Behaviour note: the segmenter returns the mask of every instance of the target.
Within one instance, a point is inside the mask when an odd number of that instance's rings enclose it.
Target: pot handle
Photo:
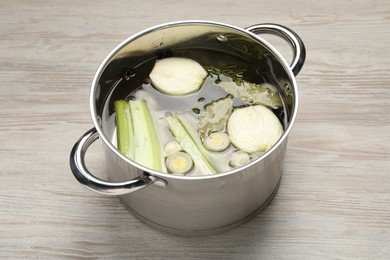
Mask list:
[[[300,37],[296,33],[290,29],[281,25],[268,23],[263,24],[259,24],[255,25],[245,28],[247,30],[253,33],[258,34],[272,34],[280,37],[287,41],[291,45],[294,57],[292,62],[290,66],[294,75],[297,75],[301,69],[304,63],[306,56],[306,52],[304,44]]]
[[[99,138],[99,136],[95,128],[93,128],[88,131],[77,141],[72,150],[70,156],[70,167],[76,179],[82,184],[88,188],[96,192],[107,195],[122,195],[130,193],[136,191],[145,187],[155,182],[156,181],[156,177],[149,175],[144,174],[140,176],[129,181],[123,182],[119,182],[115,183],[104,181],[94,176],[90,173],[86,167],[84,159],[86,151],[93,142]]]

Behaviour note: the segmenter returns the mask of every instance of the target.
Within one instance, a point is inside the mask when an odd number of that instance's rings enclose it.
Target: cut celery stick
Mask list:
[[[131,159],[135,159],[134,158],[133,128],[129,106],[127,102],[123,100],[119,100],[114,102],[114,106],[116,114],[117,136],[117,145],[118,149],[122,154]]]
[[[157,171],[164,171],[166,167],[163,167],[163,159],[160,141],[153,122],[149,109],[145,100],[131,100],[129,102],[130,110],[132,118],[134,133],[134,153],[135,151],[134,159],[136,162],[144,166]]]
[[[216,174],[217,172],[216,168],[212,164],[202,152],[202,149],[196,144],[201,142],[196,142],[196,136],[190,135],[191,131],[186,129],[185,125],[189,126],[186,122],[182,122],[186,120],[183,117],[179,118],[170,114],[166,116],[166,118],[170,131],[183,148],[193,160],[194,163],[200,172],[204,175]]]

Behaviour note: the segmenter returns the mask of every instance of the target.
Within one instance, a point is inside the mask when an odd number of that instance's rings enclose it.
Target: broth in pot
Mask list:
[[[114,125],[108,128],[114,130],[111,134],[112,143],[122,154],[144,166],[158,171],[177,175],[194,176],[223,173],[244,165],[256,159],[275,144],[282,135],[287,123],[285,103],[289,101],[280,92],[280,86],[260,69],[244,59],[223,51],[204,49],[181,49],[177,51],[166,51],[131,68],[127,68],[115,90],[121,89],[121,97],[116,93],[111,94],[111,100],[106,104],[112,106],[104,110],[110,111],[108,123]]]

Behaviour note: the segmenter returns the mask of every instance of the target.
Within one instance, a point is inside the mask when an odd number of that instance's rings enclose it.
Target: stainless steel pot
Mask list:
[[[71,170],[78,181],[92,190],[102,194],[119,196],[124,205],[139,219],[149,225],[158,229],[180,234],[214,233],[229,229],[242,223],[254,216],[273,198],[280,184],[283,168],[288,136],[296,117],[298,102],[297,86],[295,78],[303,65],[305,57],[305,48],[300,38],[288,28],[274,24],[260,24],[244,29],[221,23],[206,21],[183,21],[159,25],[136,34],[124,41],[109,54],[100,66],[94,77],[90,94],[90,106],[94,127],[80,138],[71,151],[70,160]],[[238,55],[254,64],[265,75],[275,83],[283,94],[286,101],[286,127],[285,132],[279,141],[261,157],[247,165],[228,172],[210,176],[189,177],[166,174],[146,168],[120,154],[111,141],[114,127],[112,120],[113,107],[112,102],[119,97],[123,97],[130,92],[127,85],[126,89],[121,88],[124,82],[134,80],[134,88],[140,85],[139,79],[133,76],[133,68],[146,60],[177,51],[187,48],[213,48]],[[99,137],[103,141],[106,158],[108,181],[94,177],[85,166],[84,158],[89,146]],[[268,33],[280,36],[291,45],[294,55],[291,65],[268,43],[256,34]],[[243,53],[241,47],[254,49],[254,52]],[[241,43],[237,46],[237,38]]]

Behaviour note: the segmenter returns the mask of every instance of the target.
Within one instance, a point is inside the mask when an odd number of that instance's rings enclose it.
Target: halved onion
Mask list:
[[[276,143],[283,133],[283,128],[279,120],[271,110],[264,106],[260,105],[250,106],[251,107],[240,108],[234,111],[230,117],[227,126],[228,133],[232,144],[239,149],[248,153],[253,153],[259,151],[266,151]]]
[[[170,57],[172,58],[167,58],[156,61],[155,65],[151,72],[149,76],[151,80],[154,87],[165,94],[177,96],[190,94],[199,90],[208,74],[208,72],[197,62],[191,59],[186,58],[174,57]]]

